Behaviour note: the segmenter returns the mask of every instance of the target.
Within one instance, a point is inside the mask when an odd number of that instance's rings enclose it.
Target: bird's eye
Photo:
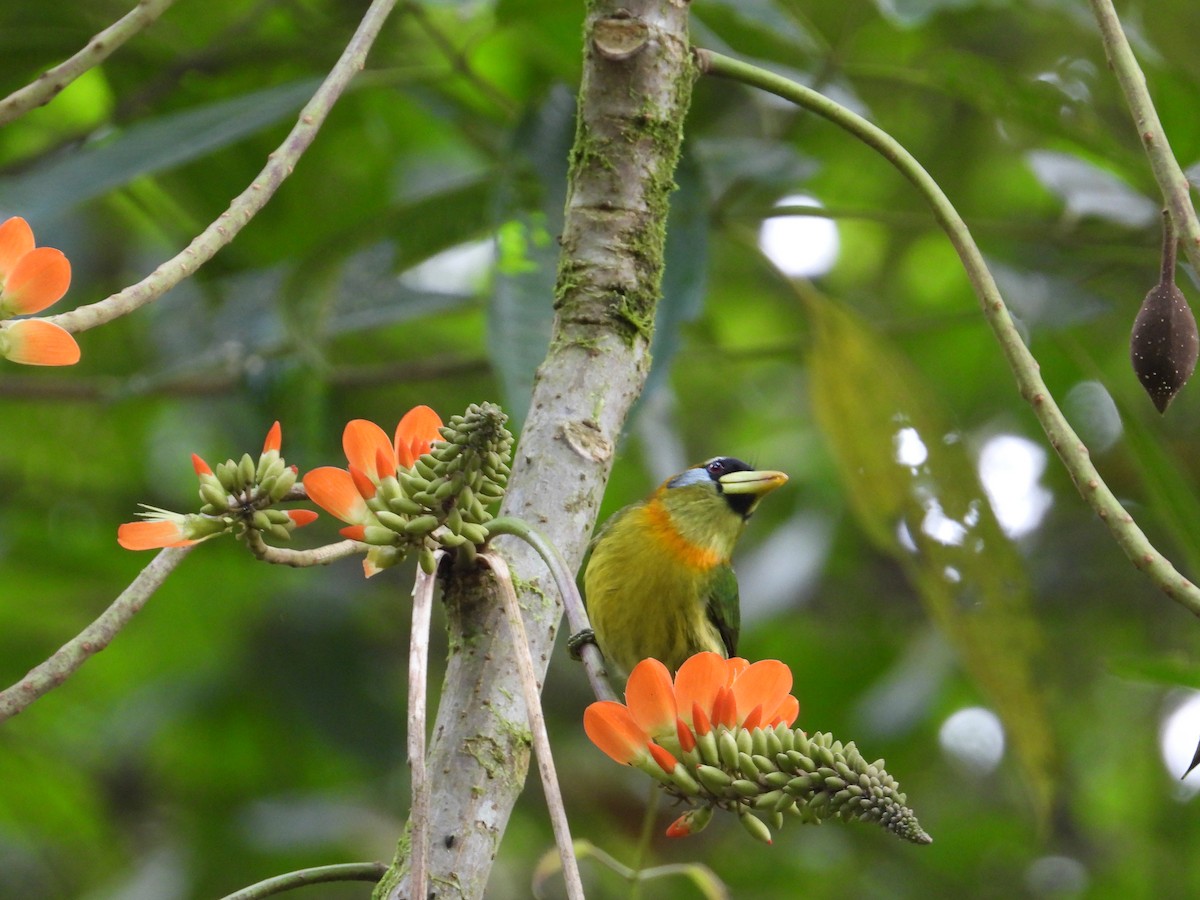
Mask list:
[[[716,478],[724,474],[725,474],[726,468],[723,459],[715,459],[706,464],[705,469],[712,477]]]

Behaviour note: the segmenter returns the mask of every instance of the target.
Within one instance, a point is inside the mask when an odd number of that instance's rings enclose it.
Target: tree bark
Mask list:
[[[661,284],[667,210],[695,71],[688,43],[686,0],[590,0],[585,23],[585,59],[555,299],[556,315],[549,352],[537,373],[528,418],[520,438],[503,514],[521,517],[549,536],[573,568],[578,565],[591,533],[624,420],[642,388],[649,365],[649,343]],[[527,718],[502,609],[483,572],[455,570],[446,588],[450,655],[427,764],[432,786],[428,891],[439,898],[482,898],[511,810],[524,784],[531,750]],[[506,537],[499,542],[516,578],[539,679],[543,677],[563,610],[539,557],[523,544]],[[375,896],[408,899],[408,834]]]

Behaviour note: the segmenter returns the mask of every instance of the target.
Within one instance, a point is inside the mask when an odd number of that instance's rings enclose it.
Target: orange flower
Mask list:
[[[158,549],[168,547],[188,546],[197,543],[197,540],[187,538],[185,529],[187,516],[172,514],[166,517],[120,524],[118,531],[118,542],[123,549],[134,550]]]
[[[700,652],[684,662],[672,680],[667,668],[657,659],[646,659],[635,666],[627,681],[625,705],[611,700],[592,703],[585,712],[584,724],[587,735],[602,751],[621,764],[637,764],[654,751],[651,744],[666,744],[669,751],[687,752],[695,746],[695,736],[719,727],[731,731],[792,725],[800,711],[797,700],[789,694],[793,676],[786,665],[774,659],[751,664],[741,658],[725,659],[713,652]]]
[[[348,468],[322,467],[311,471],[304,477],[304,484],[310,499],[335,517],[353,526],[375,525],[375,517],[366,501],[373,499],[380,483],[385,479],[395,477],[398,469],[409,469],[418,457],[429,451],[431,443],[440,438],[441,418],[428,406],[417,406],[404,415],[397,427],[394,437],[391,441],[381,427],[367,420],[357,419],[346,424],[343,434],[343,448],[348,461]]]
[[[61,298],[69,287],[71,276],[70,263],[61,251],[46,247],[36,247],[32,230],[23,218],[13,217],[0,224],[0,319],[40,312]],[[0,321],[0,355],[19,363],[37,365],[71,365],[80,359],[79,348],[73,337],[62,327],[41,320]]]
[[[229,531],[235,524],[238,514],[229,515],[231,499],[235,494],[243,499],[234,501],[235,507],[248,498],[257,504],[271,505],[285,496],[296,479],[296,467],[286,467],[279,455],[281,447],[281,429],[278,421],[268,431],[257,468],[248,476],[241,476],[239,464],[229,460],[219,466],[217,473],[197,454],[191,454],[192,465],[200,483],[200,495],[205,504],[201,514],[183,514],[144,505],[146,511],[139,514],[143,520],[121,524],[118,529],[118,543],[126,549],[140,550],[188,546]],[[270,508],[266,513],[277,536],[286,536],[291,530],[312,523],[318,515],[315,511],[300,509],[282,512]],[[285,528],[283,534],[276,532],[279,527]],[[244,479],[234,483],[233,477]]]

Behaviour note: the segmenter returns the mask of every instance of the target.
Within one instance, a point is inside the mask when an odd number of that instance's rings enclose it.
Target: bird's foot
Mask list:
[[[581,660],[582,656],[582,648],[587,644],[597,645],[593,629],[588,628],[570,636],[567,641],[567,649],[572,659]]]

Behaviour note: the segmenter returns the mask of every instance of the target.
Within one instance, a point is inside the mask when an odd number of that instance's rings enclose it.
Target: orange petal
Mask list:
[[[35,242],[33,232],[26,220],[20,217],[11,217],[0,225],[0,286],[2,286],[8,275],[14,268],[19,259],[35,248]]]
[[[725,660],[725,664],[727,677],[725,682],[726,686],[730,686],[740,674],[748,668],[750,664],[746,659],[738,657],[734,657]]]
[[[711,719],[713,705],[718,689],[724,686],[727,680],[727,667],[726,660],[718,654],[710,651],[705,651],[692,656],[681,665],[675,676],[675,693],[679,714],[686,719],[693,714],[693,708],[697,706]],[[694,719],[687,724],[697,725]]]
[[[689,836],[692,832],[691,823],[692,825],[691,812],[682,815],[675,820],[667,829],[665,833],[667,837],[678,838]]]
[[[429,451],[432,442],[441,438],[439,431],[443,424],[437,413],[427,406],[420,405],[413,408],[401,419],[396,429],[394,442],[396,459],[401,466],[410,469],[418,457]]]
[[[381,480],[386,477],[394,477],[397,469],[397,464],[396,459],[392,445],[388,444],[386,448],[381,447],[376,450],[376,467]]]
[[[668,774],[674,772],[675,768],[678,764],[674,756],[664,748],[655,743],[650,742],[647,747],[651,755],[662,770]]]
[[[391,455],[392,446],[385,432],[375,423],[362,419],[355,419],[346,424],[343,434],[343,446],[348,462],[366,474],[373,481],[378,482],[380,475],[377,463],[378,450],[382,448],[386,454]]]
[[[212,470],[206,462],[200,457],[197,454],[193,453],[192,458],[193,467],[197,475],[211,475],[213,474]]]
[[[735,678],[731,688],[736,700],[737,722],[742,722],[746,716],[756,705],[774,713],[791,690],[793,678],[789,668],[783,663],[777,660],[761,660],[750,665]]]
[[[652,657],[637,663],[627,681],[626,700],[629,711],[641,729],[655,737],[674,732],[677,713],[675,696],[670,672],[662,662]]]
[[[350,475],[360,495],[365,499],[372,499],[375,495],[377,491],[376,486],[364,472],[354,464],[349,464],[348,469]]]
[[[72,335],[58,325],[39,319],[25,319],[9,323],[0,330],[0,353],[14,362],[31,365],[59,366],[76,364],[80,358],[80,349]]]
[[[681,719],[677,717],[676,724],[676,736],[682,751],[686,753],[692,750],[696,747],[696,741],[694,735],[685,722]]]
[[[280,453],[281,447],[281,427],[279,422],[276,420],[269,430],[265,439],[262,452],[266,453],[272,450]]]
[[[737,724],[736,700],[731,689],[724,686],[718,689],[716,697],[713,702],[711,718],[714,726],[723,726],[727,728],[734,728]]]
[[[177,523],[169,520],[149,520],[121,524],[118,529],[118,543],[124,548],[130,550],[142,550],[178,546],[187,546],[197,542],[185,539]]]
[[[319,516],[315,511],[304,509],[287,510],[287,514],[291,519],[296,527],[303,527],[314,522]]]
[[[339,533],[344,537],[350,540],[365,542],[365,526],[361,525],[352,525],[339,529]],[[382,571],[377,568],[376,571]]]
[[[0,295],[0,307],[9,314],[32,314],[41,311],[61,298],[70,286],[71,274],[70,263],[60,250],[44,247],[32,250],[20,258],[5,279],[3,291]]]
[[[706,711],[698,703],[694,702],[691,709],[693,727],[697,735],[707,735],[712,729],[712,723]]]
[[[315,503],[340,520],[352,524],[364,524],[371,515],[366,502],[358,491],[352,478],[346,470],[333,467],[322,467],[311,471],[304,477],[303,483],[310,499]]]
[[[792,727],[799,714],[799,704],[796,696],[788,695],[770,717],[766,723],[772,727],[782,724],[788,727]]]
[[[747,730],[753,730],[761,726],[763,719],[763,708],[761,704],[754,707],[741,721],[741,727]]]
[[[628,764],[646,750],[649,736],[637,725],[627,707],[614,701],[598,701],[588,705],[584,715],[584,728],[587,735],[598,748],[620,764]]]

